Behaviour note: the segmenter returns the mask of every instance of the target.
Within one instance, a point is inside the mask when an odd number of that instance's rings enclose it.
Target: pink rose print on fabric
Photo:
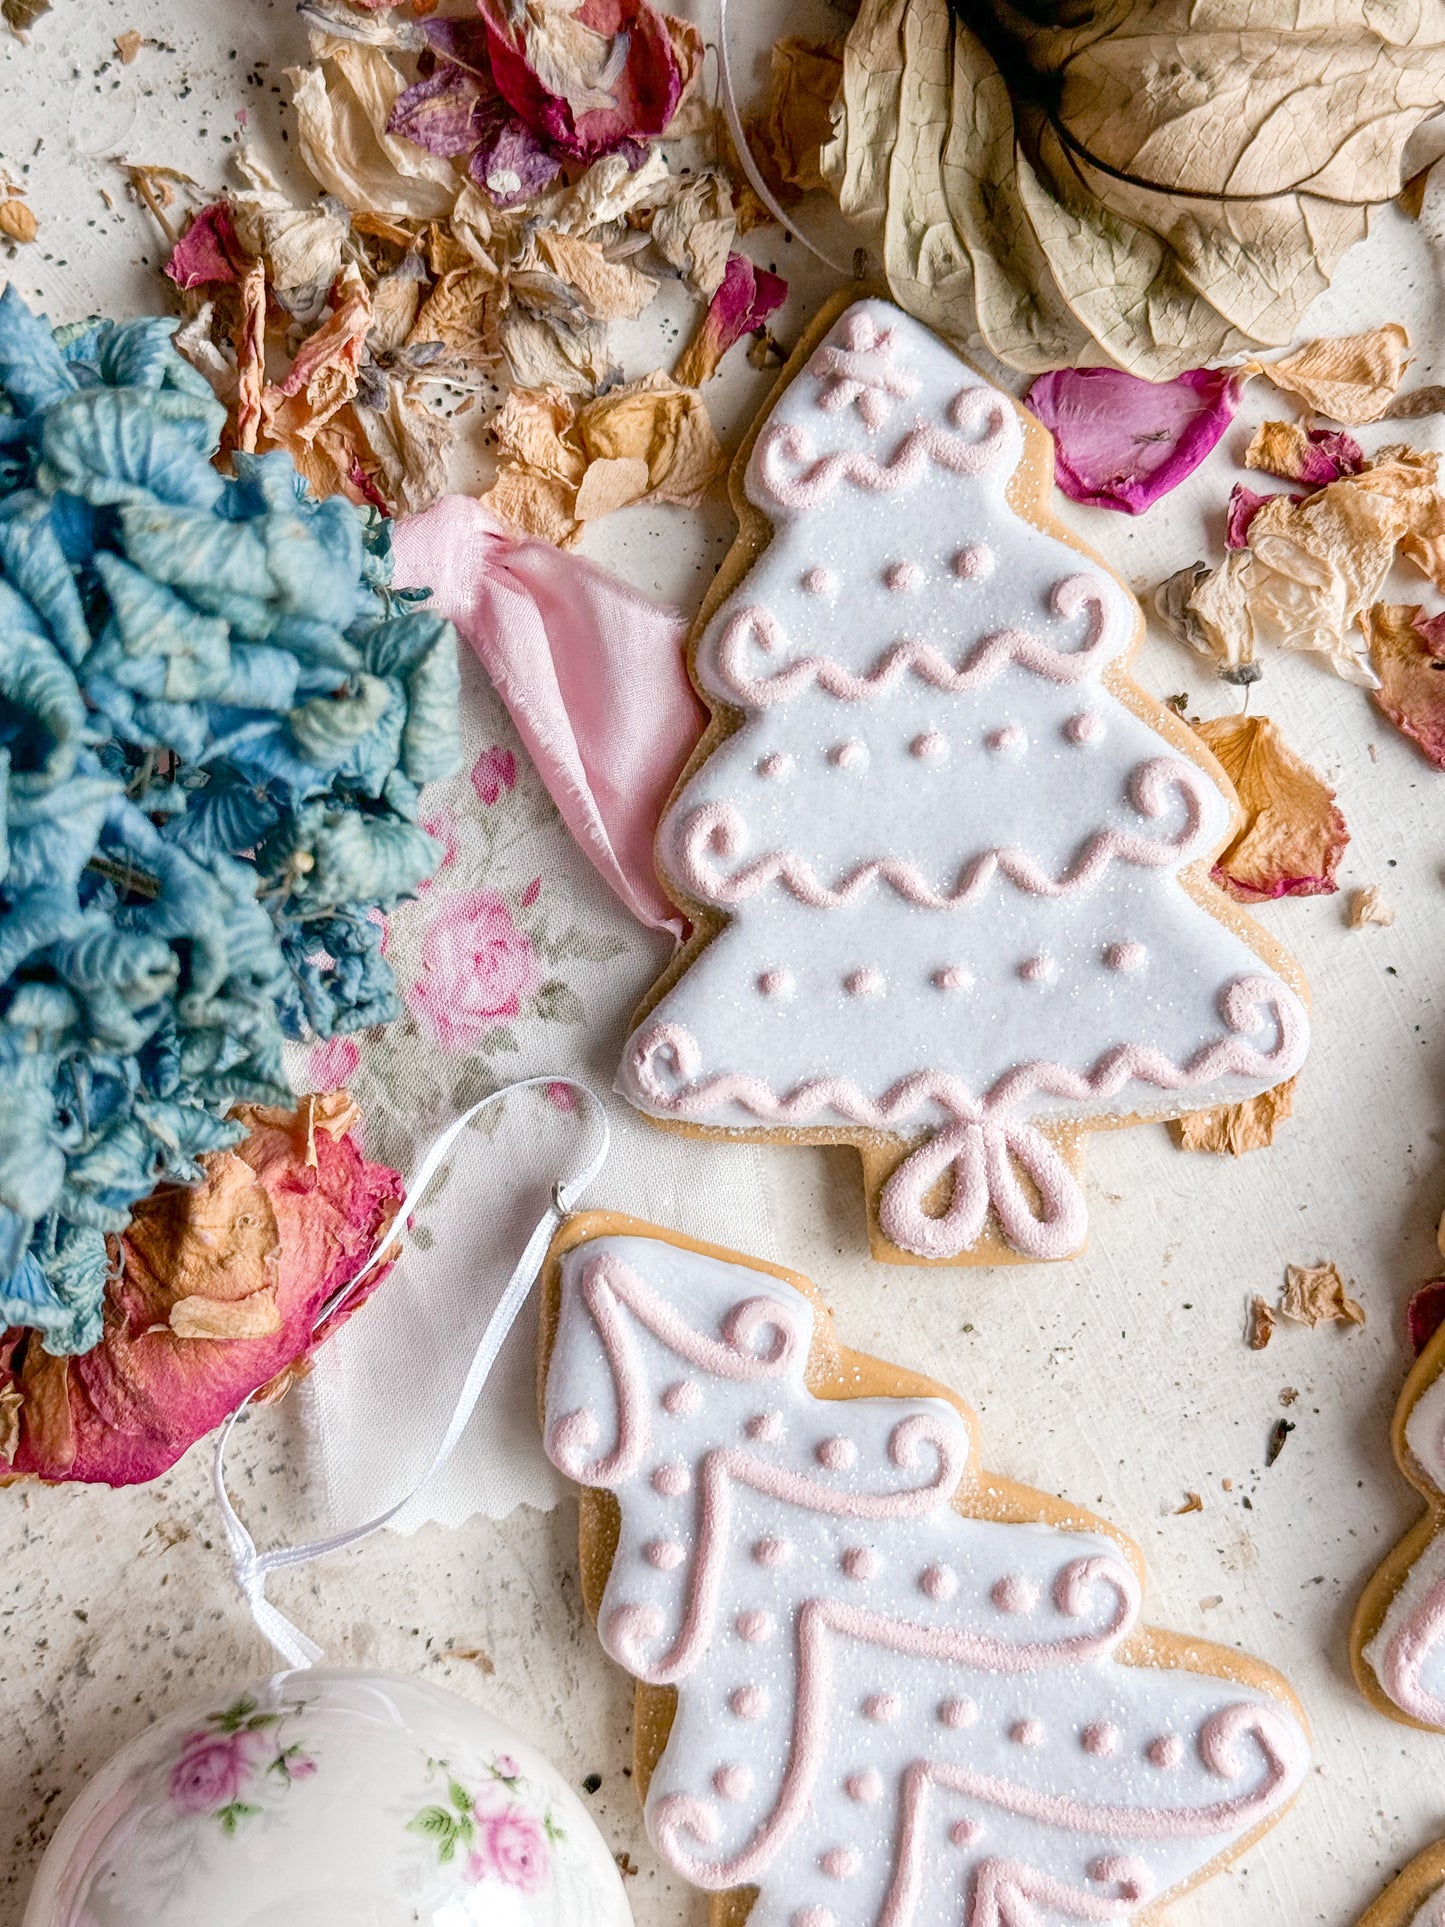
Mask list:
[[[406,991],[407,1002],[421,1024],[443,1049],[467,1051],[500,1022],[520,1015],[522,1000],[537,991],[542,977],[530,938],[515,926],[509,905],[495,890],[481,888],[456,894],[440,906],[423,937],[420,975]]]
[[[478,1880],[491,1876],[525,1894],[535,1894],[546,1884],[550,1869],[549,1851],[542,1825],[519,1806],[509,1803],[497,1810],[488,1810],[491,1803],[481,1796],[474,1811],[476,1844],[468,1864],[469,1877]]]
[[[473,787],[481,801],[488,807],[495,805],[503,793],[513,791],[516,779],[516,759],[514,753],[497,745],[492,745],[480,754],[473,766],[471,777]]]
[[[356,1042],[349,1036],[338,1036],[325,1041],[312,1048],[308,1062],[308,1073],[313,1090],[325,1092],[346,1086],[356,1071],[360,1061],[360,1049]]]
[[[566,1114],[574,1114],[579,1110],[580,1102],[577,1092],[571,1085],[558,1081],[547,1083],[542,1094],[557,1110]]]
[[[170,1777],[170,1793],[174,1805],[186,1814],[210,1814],[238,1799],[250,1776],[258,1745],[265,1745],[259,1733],[242,1729],[232,1733],[196,1732],[187,1737]]]
[[[442,854],[432,875],[418,885],[418,894],[423,893],[432,887],[445,871],[453,865],[460,849],[460,834],[457,819],[450,811],[438,810],[419,821],[419,827],[442,846]]]

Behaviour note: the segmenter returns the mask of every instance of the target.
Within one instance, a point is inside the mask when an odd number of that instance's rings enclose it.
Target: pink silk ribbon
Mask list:
[[[429,609],[451,620],[479,657],[570,832],[615,894],[643,923],[682,939],[687,925],[658,883],[652,844],[662,810],[706,720],[687,677],[682,646],[688,623],[680,612],[654,602],[598,566],[539,540],[510,534],[470,497],[448,495],[422,514],[399,521],[394,531],[395,586],[432,588]]]

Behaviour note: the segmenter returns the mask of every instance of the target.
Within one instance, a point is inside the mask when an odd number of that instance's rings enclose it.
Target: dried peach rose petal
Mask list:
[[[1334,793],[1320,776],[1286,746],[1268,717],[1239,714],[1196,724],[1197,731],[1222,765],[1238,796],[1245,820],[1242,828],[1215,862],[1213,877],[1240,902],[1335,892],[1335,871],[1350,837],[1342,814],[1335,804]]]

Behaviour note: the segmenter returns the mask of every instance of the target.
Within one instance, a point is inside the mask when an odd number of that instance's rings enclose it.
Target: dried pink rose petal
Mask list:
[[[703,43],[695,28],[658,11],[643,0],[582,0],[577,8],[519,9],[502,0],[478,0],[478,9],[487,28],[492,75],[501,94],[521,122],[557,155],[586,161],[640,144],[664,131],[700,69]],[[583,54],[596,49],[584,66]]]
[[[120,1486],[156,1478],[251,1394],[284,1378],[375,1289],[389,1267],[381,1265],[351,1299],[318,1330],[320,1308],[361,1269],[394,1215],[404,1189],[397,1172],[365,1159],[350,1132],[357,1111],[343,1091],[328,1096],[302,1099],[295,1113],[264,1107],[236,1107],[249,1132],[235,1150],[206,1155],[207,1180],[197,1187],[165,1186],[135,1208],[130,1226],[115,1243],[117,1274],[107,1287],[104,1335],[93,1351],[70,1359],[49,1357],[30,1334],[11,1332],[0,1345],[0,1389],[20,1392],[18,1444],[0,1472]],[[168,1321],[177,1303],[204,1301],[221,1313],[266,1293],[280,1315],[275,1327],[259,1337],[182,1338]]]
[[[1346,476],[1361,473],[1367,460],[1359,444],[1345,431],[1322,428],[1308,429],[1297,423],[1266,421],[1255,432],[1245,458],[1245,465],[1318,488]]]
[[[743,335],[760,327],[787,297],[788,285],[784,279],[756,266],[748,257],[736,251],[728,256],[723,278],[695,334],[673,370],[673,379],[684,388],[698,388],[712,375],[725,352]]]
[[[1248,546],[1248,529],[1255,515],[1271,497],[1269,493],[1257,492],[1238,482],[1232,490],[1228,506],[1226,528],[1226,546],[1230,549],[1240,549]]]
[[[1410,1299],[1407,1309],[1407,1331],[1413,1354],[1418,1357],[1445,1320],[1445,1278],[1436,1278],[1420,1286]]]
[[[1445,770],[1445,615],[1428,616],[1417,606],[1378,603],[1366,612],[1364,625],[1372,663],[1381,684],[1373,693],[1375,703],[1404,734],[1412,739],[1435,768]]]
[[[183,291],[212,283],[234,283],[239,279],[238,264],[245,264],[247,256],[236,235],[230,210],[225,202],[216,202],[198,210],[174,247],[164,267],[165,274]]]
[[[1075,502],[1137,514],[1144,511],[1189,475],[1215,446],[1237,410],[1244,379],[1237,370],[1189,370],[1172,382],[1152,383],[1117,369],[1067,368],[1040,375],[1027,392],[1024,403],[1052,433],[1056,451],[1056,479],[1063,492]]]

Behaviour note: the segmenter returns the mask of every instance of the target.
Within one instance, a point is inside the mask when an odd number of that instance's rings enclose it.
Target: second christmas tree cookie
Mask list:
[[[741,534],[699,619],[692,662],[714,719],[662,822],[657,855],[664,882],[697,923],[694,937],[656,988],[626,1048],[619,1088],[653,1119],[689,1130],[859,1146],[875,1256],[900,1262],[1064,1258],[1083,1247],[1088,1222],[1078,1176],[1082,1131],[1234,1104],[1292,1078],[1306,1053],[1308,1025],[1299,970],[1209,879],[1209,862],[1233,832],[1236,807],[1224,773],[1189,728],[1127,679],[1125,662],[1143,632],[1135,599],[1047,513],[1053,448],[1045,431],[927,330],[884,301],[862,300],[826,313],[801,346],[733,471]]]
[[[1159,1921],[1158,1906],[1246,1848],[1283,1810],[1307,1771],[1307,1740],[1293,1696],[1275,1673],[1238,1653],[1142,1625],[1139,1552],[1096,1518],[981,1469],[973,1414],[940,1385],[842,1347],[813,1287],[797,1274],[600,1212],[570,1219],[556,1236],[542,1280],[543,1441],[555,1464],[580,1485],[583,1593],[606,1650],[638,1680],[634,1756],[650,1836],[662,1860],[712,1897],[712,1927],[1057,1927],[1067,1922]]]

